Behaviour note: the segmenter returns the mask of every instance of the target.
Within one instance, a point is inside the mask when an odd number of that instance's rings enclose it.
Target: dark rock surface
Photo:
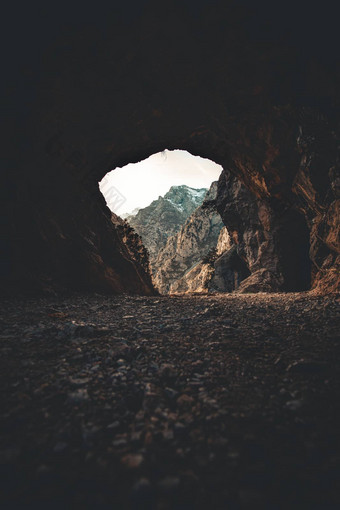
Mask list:
[[[134,263],[136,271],[140,277],[140,279],[145,281],[149,292],[153,287],[149,254],[141,238],[138,234],[128,223],[118,216],[112,213],[111,217],[111,221],[115,227],[119,237],[119,244],[123,245],[128,253],[130,260]],[[157,294],[156,290],[150,292],[150,294]]]
[[[233,245],[229,250],[219,256],[213,265],[214,267],[214,272],[209,287],[210,290],[224,292],[232,292],[239,289],[241,282],[250,276],[250,272],[247,263],[238,255],[237,251],[238,245]]]
[[[285,207],[274,201],[273,206],[269,199],[260,199],[243,185],[229,170],[224,170],[219,181],[217,200],[217,208],[222,217],[231,238],[236,245],[238,258],[243,260],[251,274],[256,273],[251,282],[252,291],[299,291],[309,289],[310,283],[309,237],[307,226],[303,215],[291,207]],[[235,273],[239,274],[240,263],[236,263]],[[266,274],[265,282],[261,278]],[[245,281],[243,288],[248,287]],[[229,269],[233,270],[232,264]],[[230,290],[236,289],[237,285]]]
[[[112,168],[141,160],[164,149],[184,149],[220,164],[239,179],[267,208],[271,236],[277,236],[280,249],[289,251],[284,258],[288,267],[279,268],[286,289],[303,287],[292,265],[300,256],[300,233],[305,221],[310,237],[312,268],[312,286],[325,293],[338,288],[339,224],[338,182],[339,90],[337,6],[335,2],[322,9],[310,2],[286,2],[282,3],[243,1],[192,2],[188,1],[141,2],[131,10],[130,1],[118,8],[115,1],[98,10],[58,3],[58,8],[48,10],[43,3],[22,5],[20,20],[14,4],[7,3],[8,16],[4,33],[8,47],[3,71],[6,76],[3,151],[3,217],[1,278],[2,288],[46,287],[63,281],[69,288],[107,289],[113,291],[151,292],[148,285],[124,254],[125,250],[114,232],[97,184]],[[307,249],[303,242],[303,259]]]
[[[303,293],[286,295],[280,294],[151,297],[110,297],[76,295],[67,298],[15,299],[2,301],[0,348],[1,372],[0,503],[2,508],[104,509],[252,509],[256,508],[313,509],[337,508],[340,502],[337,488],[339,469],[339,304],[335,299]]]

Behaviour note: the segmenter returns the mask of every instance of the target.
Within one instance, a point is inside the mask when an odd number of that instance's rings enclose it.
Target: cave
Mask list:
[[[283,204],[274,198],[259,198],[242,184],[232,173],[209,160],[196,157],[185,151],[169,151],[165,150],[135,164],[131,164],[111,171],[99,182],[99,187],[112,214],[111,219],[118,231],[127,233],[130,225],[141,238],[136,244],[143,243],[148,253],[153,285],[160,293],[209,291],[230,292],[237,290],[244,292],[292,292],[309,290],[311,281],[310,243],[308,227],[301,211]],[[207,195],[191,207],[191,195],[186,195],[189,189],[170,187],[162,182],[162,178],[169,182],[186,183],[188,178],[198,192],[204,190],[196,183],[205,181]],[[208,252],[214,249],[218,251],[218,260],[209,261]],[[213,184],[203,177],[209,170],[216,180]],[[224,248],[220,243],[223,224],[227,240],[223,238]],[[146,261],[147,253],[142,253],[143,266],[148,274]],[[135,205],[143,203],[145,207],[138,207],[134,215]],[[162,195],[156,192],[156,187],[163,190]],[[121,221],[120,215],[124,217],[125,223]],[[138,255],[133,258],[138,262]],[[133,250],[131,239],[129,244]],[[178,206],[173,204],[178,200]],[[165,168],[169,168],[165,175]]]
[[[6,221],[2,238],[5,259],[2,265],[2,289],[38,289],[56,286],[111,291],[152,292],[143,272],[122,253],[124,249],[116,238],[110,251],[107,246],[116,235],[97,189],[97,184],[110,169],[139,161],[165,148],[186,150],[192,154],[213,160],[264,204],[259,208],[265,222],[272,221],[278,237],[287,238],[292,225],[301,224],[302,235],[296,234],[296,240],[306,238],[306,227],[310,234],[311,284],[306,273],[303,281],[294,283],[299,274],[288,275],[282,290],[317,289],[337,289],[338,248],[337,227],[338,210],[337,95],[336,76],[330,53],[322,65],[317,51],[312,65],[303,60],[303,47],[293,31],[291,45],[286,45],[272,34],[270,51],[255,28],[247,25],[252,15],[236,8],[232,3],[209,11],[205,31],[212,22],[217,29],[207,45],[207,33],[193,23],[191,37],[187,37],[186,17],[190,11],[178,7],[166,12],[163,28],[152,22],[153,17],[146,7],[135,26],[123,17],[122,26],[102,27],[99,35],[94,25],[86,31],[86,24],[70,19],[73,28],[67,36],[52,32],[34,62],[37,73],[29,74],[25,58],[21,67],[25,80],[16,85],[18,76],[12,72],[13,85],[8,100],[8,123],[4,159],[8,162],[3,189]],[[221,182],[218,201],[222,201],[228,187]],[[284,241],[278,240],[277,250],[283,254],[288,248]],[[110,59],[118,64],[120,75],[108,63]],[[178,27],[177,38],[172,37],[172,24]],[[303,260],[305,248],[301,248],[297,257]],[[221,20],[229,17],[231,21],[224,27]],[[124,265],[125,281],[119,275]]]
[[[214,287],[215,259],[209,258],[208,254],[212,251],[220,258],[224,252],[231,249],[232,241],[218,211],[216,202],[219,177],[223,169],[212,161],[178,150],[172,151],[164,150],[140,162],[111,170],[99,183],[99,188],[111,213],[111,219],[117,230],[125,233],[124,241],[133,247],[132,239],[139,246],[143,243],[145,249],[144,258],[149,260],[149,268],[145,267],[147,273],[150,271],[154,288],[162,294],[212,291]],[[219,271],[223,268],[232,273],[233,269],[220,264]],[[222,278],[218,289],[223,292]],[[223,289],[230,291],[230,284]]]
[[[4,74],[5,121],[1,195],[1,388],[0,501],[4,508],[165,509],[338,508],[337,473],[339,397],[338,375],[339,287],[339,103],[338,29],[335,8],[294,2],[249,1],[131,0],[120,6],[116,1],[101,7],[27,4],[6,6]],[[119,222],[115,222],[97,185],[110,170],[144,160],[165,149],[182,150],[215,162],[223,168],[217,186],[215,205],[233,243],[232,251],[217,264],[214,290],[197,296],[183,290],[168,296],[156,290],[150,274],[148,256],[140,238]]]

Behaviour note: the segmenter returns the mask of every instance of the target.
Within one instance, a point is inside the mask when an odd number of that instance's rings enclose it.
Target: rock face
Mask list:
[[[148,252],[143,243],[141,238],[128,223],[118,216],[112,213],[111,220],[116,229],[121,243],[127,250],[129,258],[134,264],[137,272],[140,276],[140,278],[145,280],[149,288],[153,289],[149,256]]]
[[[26,256],[23,252],[14,250],[12,254],[10,272],[17,266],[15,276],[7,284],[10,292],[16,292],[20,289],[28,293],[72,290],[93,291],[108,293],[155,294],[151,280],[147,261],[139,240],[125,234],[118,218],[112,223],[111,213],[105,206],[101,196],[85,193],[80,203],[75,203],[66,193],[62,206],[59,202],[64,191],[56,186],[54,190],[55,195],[51,197],[43,212],[39,203],[39,196],[36,196],[36,202],[27,214],[22,216],[20,222],[23,229],[19,245],[23,249],[22,243],[27,245]],[[30,238],[35,240],[34,246],[30,246]],[[24,263],[19,263],[24,256]],[[37,191],[31,190],[34,196]],[[32,218],[32,214],[34,221],[31,225]]]
[[[19,30],[20,41],[7,56],[8,69],[2,69],[7,78],[2,180],[1,287],[6,290],[58,285],[62,282],[67,288],[124,292],[152,292],[145,274],[142,278],[111,222],[97,184],[110,169],[136,162],[164,149],[182,149],[214,161],[226,169],[218,188],[219,211],[237,247],[237,252],[253,274],[263,269],[275,276],[281,290],[299,290],[310,286],[320,292],[337,291],[339,268],[339,139],[340,73],[338,63],[338,34],[336,6],[322,10],[294,2],[294,6],[267,2],[198,2],[166,1],[141,3],[131,17],[129,4],[118,11],[113,3],[95,12],[61,7],[44,13],[45,23],[37,23],[41,16],[35,9],[27,9]],[[227,203],[227,197],[244,206],[232,214]],[[12,40],[12,28],[17,26],[17,13],[13,11],[13,25],[8,23],[8,40]],[[238,183],[228,187],[231,178],[239,179],[245,189],[237,191]],[[306,254],[310,250],[311,266],[309,276]]]
[[[235,245],[228,250],[221,254],[213,263],[213,269],[211,278],[208,284],[209,291],[224,292],[232,292],[238,290],[241,282],[250,276],[250,271],[245,261],[237,254],[237,246]]]
[[[232,247],[233,243],[228,232],[227,228],[224,226],[220,231],[216,246],[216,254],[218,257],[228,250]]]
[[[280,204],[268,199],[260,199],[243,185],[231,172],[225,169],[221,176],[213,197],[226,227],[222,230],[217,242],[217,231],[211,236],[206,235],[207,229],[201,237],[192,234],[186,225],[178,235],[168,241],[158,260],[159,270],[155,283],[162,292],[201,292],[206,291],[229,292],[236,291],[244,293],[251,292],[274,292],[309,289],[310,283],[309,236],[305,219],[297,209],[280,207]],[[203,260],[202,247],[217,249],[211,260]],[[189,242],[191,236],[196,240],[195,244]],[[199,239],[201,249],[196,245]],[[187,253],[190,249],[191,257]]]
[[[253,282],[257,281],[257,291],[280,291],[305,290],[309,288],[310,282],[309,239],[307,225],[301,213],[293,208],[284,207],[274,200],[260,199],[250,191],[228,170],[224,170],[219,182],[217,206],[236,248],[235,254],[229,259],[228,264],[236,264],[237,284],[236,289],[242,278],[246,273],[246,267],[252,275],[260,271],[257,276],[252,279],[252,290],[256,289]],[[245,291],[248,285],[244,282],[242,287]],[[221,270],[222,259],[219,266]]]
[[[167,239],[178,231],[190,215],[203,201],[207,188],[195,189],[185,185],[179,186],[172,186],[168,192],[162,198],[161,196],[147,207],[139,210],[135,216],[130,215],[126,217],[127,221],[136,231],[141,237],[145,246],[149,252],[152,266],[160,250],[165,246]]]
[[[173,292],[183,292],[196,290],[196,285],[201,288],[205,277],[196,269],[193,274],[191,271],[208,253],[213,248],[215,248],[223,225],[220,215],[216,211],[215,204],[217,189],[217,182],[213,182],[201,206],[194,211],[182,227],[178,233],[168,239],[166,245],[159,253],[153,264],[154,284],[162,293]]]
[[[306,107],[301,112],[300,117],[299,134],[297,138],[297,146],[301,158],[298,171],[293,181],[293,191],[299,198],[298,206],[305,216],[310,232],[310,258],[312,262],[312,276],[313,286],[316,291],[339,290],[340,286],[340,166],[339,139],[326,117]]]

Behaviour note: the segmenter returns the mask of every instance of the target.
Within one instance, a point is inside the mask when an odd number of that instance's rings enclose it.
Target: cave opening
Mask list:
[[[217,209],[217,197],[218,181],[223,168],[212,160],[193,155],[185,150],[165,150],[137,163],[132,163],[108,172],[100,182],[99,187],[111,212],[111,220],[118,230],[123,231],[125,242],[131,243],[139,237],[147,251],[154,287],[163,294],[190,292],[231,291],[236,289],[242,279],[250,274],[246,262],[241,260],[234,249],[234,256],[229,256],[228,261],[234,263],[227,276],[223,262],[226,252],[230,251],[233,243]]]
[[[98,184],[110,212],[111,222],[118,235],[120,242],[127,247],[129,257],[142,267],[156,290],[162,294],[238,292],[246,293],[263,292],[297,292],[309,290],[311,282],[311,264],[309,254],[309,229],[304,218],[298,210],[283,209],[279,201],[260,198],[239,180],[233,173],[209,159],[194,155],[185,150],[164,150],[139,161],[118,167],[108,172]]]

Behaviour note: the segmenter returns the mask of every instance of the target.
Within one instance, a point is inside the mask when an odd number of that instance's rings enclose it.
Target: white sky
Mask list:
[[[142,208],[147,206],[154,200],[163,195],[174,185],[187,185],[194,188],[208,188],[213,181],[217,180],[222,170],[221,166],[207,159],[192,155],[186,151],[178,150],[166,150],[151,156],[147,159],[135,164],[129,164],[122,168],[117,168],[109,172],[99,183],[99,187],[106,200],[107,205],[112,211],[121,216],[131,212],[136,208]]]

